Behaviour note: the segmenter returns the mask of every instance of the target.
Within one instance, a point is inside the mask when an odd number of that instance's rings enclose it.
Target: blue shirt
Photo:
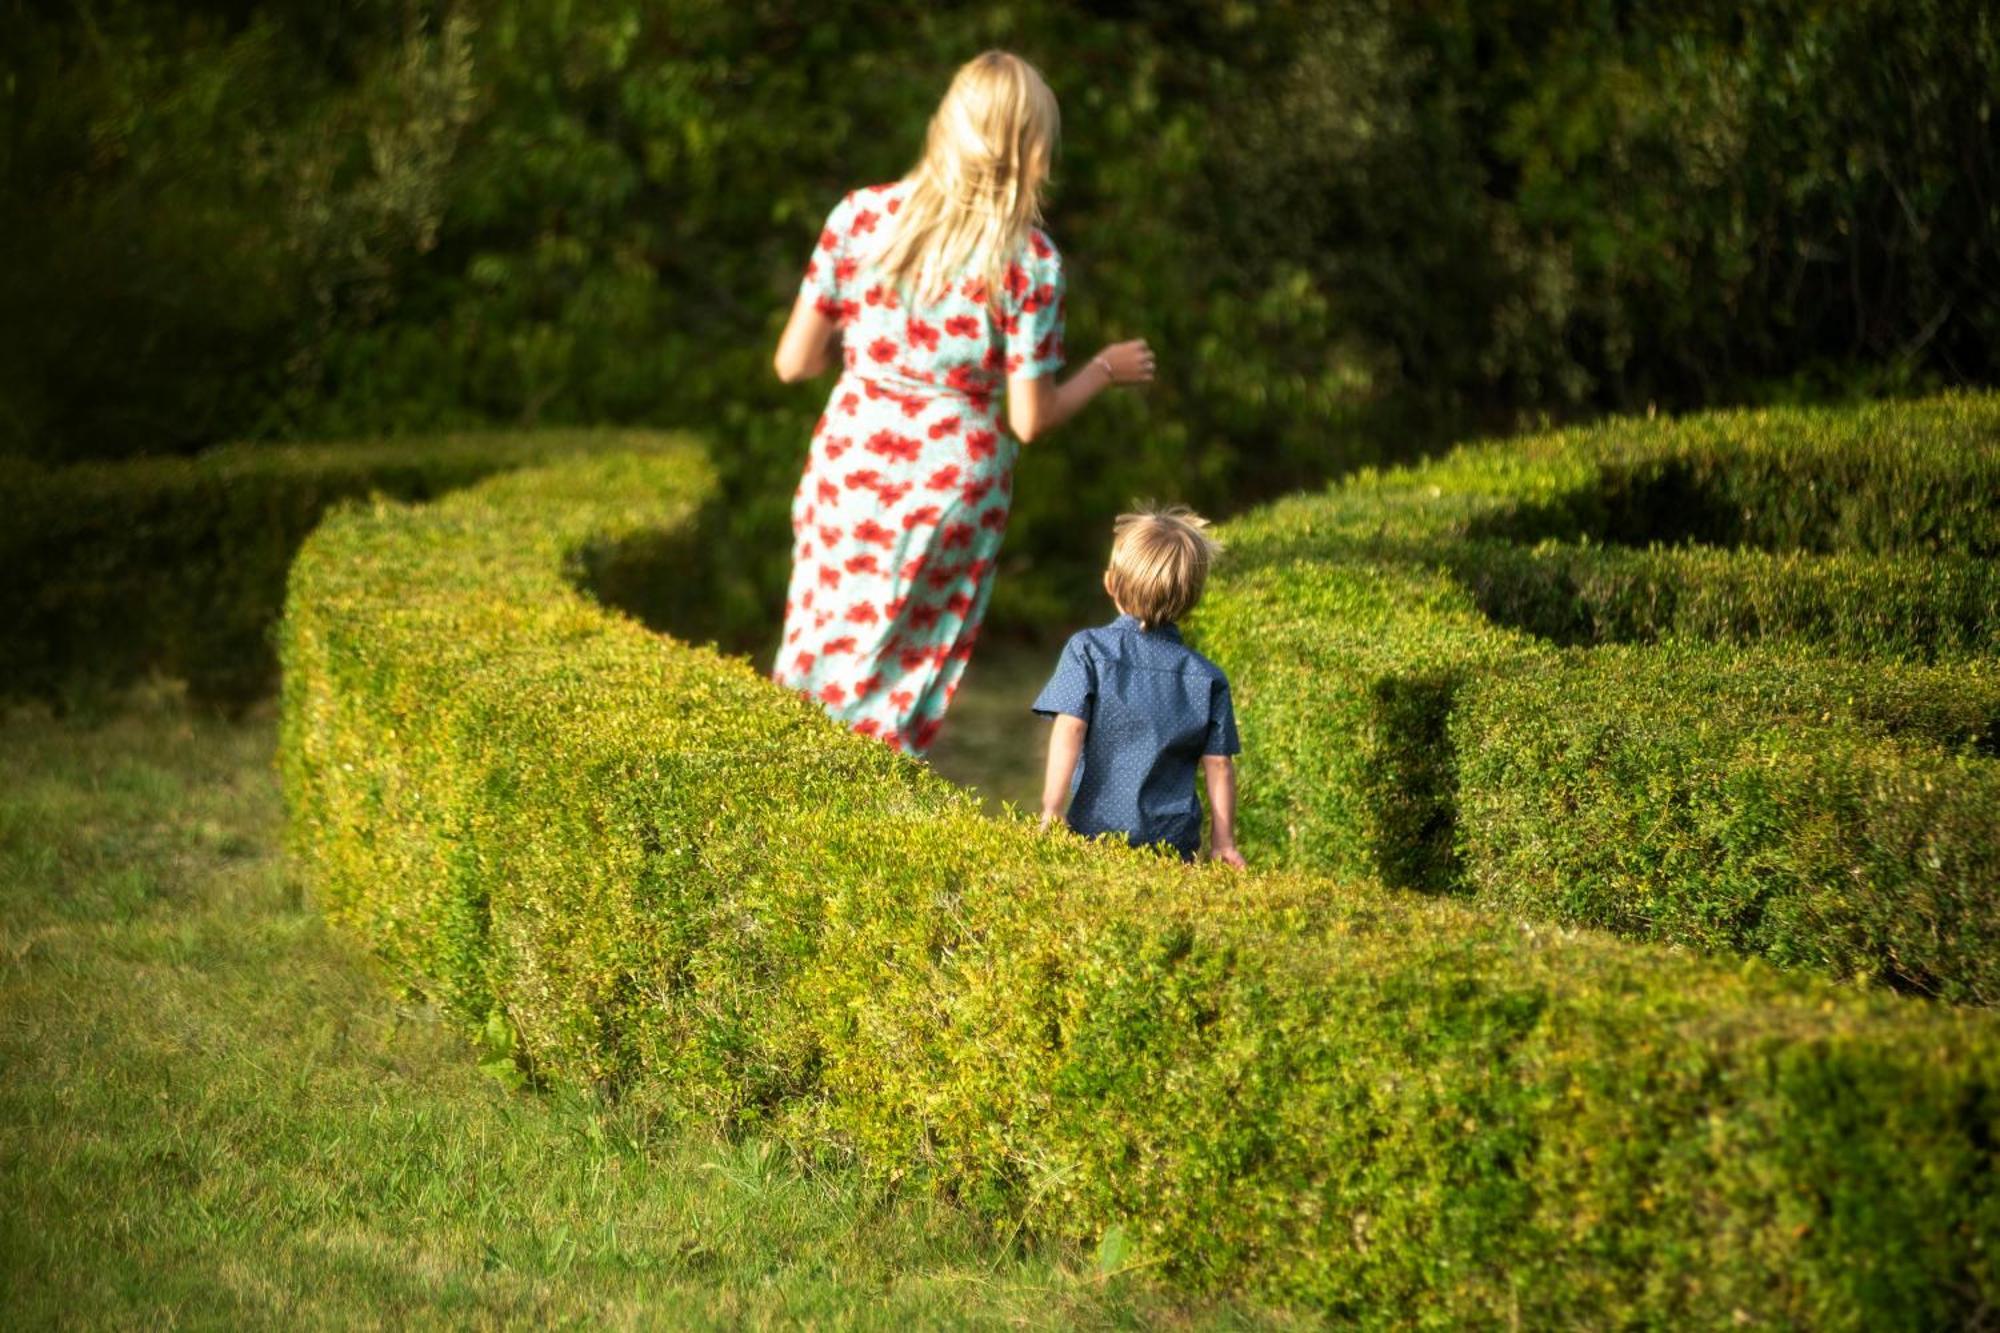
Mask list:
[[[1088,725],[1081,760],[1073,783],[1067,823],[1085,837],[1112,831],[1125,833],[1134,846],[1164,843],[1190,858],[1200,846],[1202,811],[1194,786],[1195,771],[1203,755],[1234,755],[1240,750],[1227,679],[1219,668],[1183,644],[1177,628],[1169,623],[1143,631],[1135,617],[1122,614],[1107,626],[1078,632],[1066,644],[1054,672],[1032,706],[1036,714],[1077,716]]]

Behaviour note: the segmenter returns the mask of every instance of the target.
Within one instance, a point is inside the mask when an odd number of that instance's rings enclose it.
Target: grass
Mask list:
[[[929,759],[933,767],[949,780],[979,792],[989,815],[1000,816],[1008,803],[1029,814],[1038,813],[1050,722],[1031,713],[1031,705],[1055,665],[1061,642],[1045,647],[995,638],[981,643],[966,670]]]
[[[154,687],[82,719],[21,710],[0,719],[0,1229],[0,1327],[400,1325],[763,1326],[1290,1326],[1287,1315],[1239,1303],[1192,1304],[1135,1273],[1100,1272],[1096,1256],[989,1233],[943,1200],[877,1194],[846,1172],[803,1173],[764,1143],[724,1143],[592,1100],[520,1091],[482,1073],[480,1053],[389,982],[348,940],[330,932],[284,873],[268,711],[230,723],[191,710],[175,692]],[[1039,749],[1007,702],[1032,672],[1025,653],[991,666],[968,699],[954,765],[1010,796],[1039,768]]]

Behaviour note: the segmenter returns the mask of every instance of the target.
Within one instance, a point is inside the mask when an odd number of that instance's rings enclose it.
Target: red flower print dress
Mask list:
[[[905,191],[899,183],[852,192],[832,211],[805,274],[804,289],[842,330],[844,368],[817,427],[793,506],[794,556],[783,639],[772,678],[815,699],[834,717],[897,748],[921,755],[931,746],[972,650],[987,605],[1009,511],[1018,445],[1000,426],[998,400],[1008,374],[1053,375],[1063,364],[1064,285],[1059,254],[1038,229],[1007,270],[997,313],[988,307],[984,281],[963,275],[932,301],[905,301],[872,271],[871,259]]]

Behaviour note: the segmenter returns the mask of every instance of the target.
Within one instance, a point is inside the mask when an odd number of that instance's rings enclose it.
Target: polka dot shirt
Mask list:
[[[1072,789],[1067,823],[1081,835],[1123,832],[1134,846],[1165,844],[1190,860],[1199,849],[1203,814],[1195,790],[1195,772],[1203,755],[1235,755],[1240,749],[1227,678],[1219,668],[1185,645],[1171,623],[1143,630],[1133,616],[1121,615],[1108,625],[1076,633],[1066,644],[1052,676],[1032,705],[1036,714],[1076,716],[1087,724],[1086,738]]]

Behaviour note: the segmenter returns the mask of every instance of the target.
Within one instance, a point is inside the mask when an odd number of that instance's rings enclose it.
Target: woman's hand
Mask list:
[[[1111,344],[1098,353],[1093,362],[1107,377],[1111,384],[1126,385],[1151,383],[1155,376],[1155,357],[1149,345],[1143,338]]]
[[[1058,387],[1050,377],[1011,376],[1008,382],[1007,407],[1010,427],[1021,442],[1027,443],[1064,423],[1099,393],[1115,385],[1138,385],[1152,382],[1156,373],[1153,351],[1144,339],[1109,344]]]

